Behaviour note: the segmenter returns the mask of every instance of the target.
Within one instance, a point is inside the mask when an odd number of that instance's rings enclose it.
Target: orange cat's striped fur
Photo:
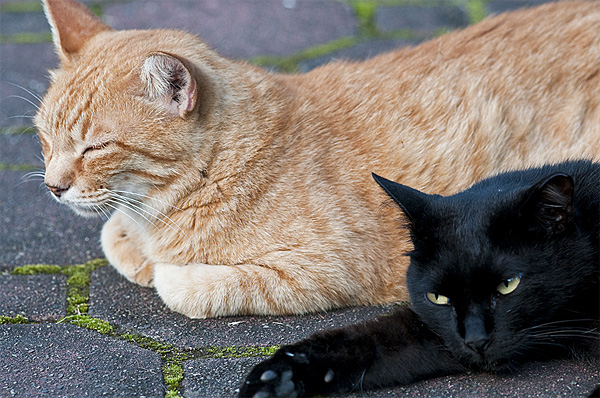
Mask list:
[[[488,19],[463,31],[451,33],[417,47],[383,55],[362,63],[335,62],[303,75],[279,75],[221,57],[192,35],[170,30],[114,31],[73,0],[44,0],[61,62],[36,119],[46,164],[45,182],[59,200],[84,215],[114,212],[102,230],[102,245],[109,262],[129,280],[155,288],[169,307],[193,318],[235,314],[292,314],[358,304],[384,303],[408,298],[404,282],[409,244],[396,225],[400,213],[395,206],[381,206],[387,197],[371,179],[371,171],[430,193],[451,194],[497,171],[576,157],[600,158],[600,2],[559,3]]]

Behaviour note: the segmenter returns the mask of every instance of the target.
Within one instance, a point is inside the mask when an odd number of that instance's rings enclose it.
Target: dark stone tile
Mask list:
[[[35,275],[27,276],[5,275],[0,275],[0,316],[6,316],[13,317],[20,314],[23,315],[30,320],[39,321],[57,320],[66,315],[66,277],[62,275]]]
[[[129,282],[122,277],[111,267],[103,267],[93,272],[90,290],[90,302],[89,313],[92,317],[99,318],[141,334],[185,348],[208,346],[270,345],[290,343],[303,338],[318,330],[345,325],[372,318],[379,314],[390,312],[392,307],[360,307],[302,316],[265,316],[229,317],[213,319],[191,319],[167,309],[153,289],[140,287]]]
[[[532,7],[540,5],[546,3],[555,1],[553,0],[491,0],[486,3],[486,9],[489,14],[497,14],[501,13],[515,10],[527,7]]]
[[[183,397],[187,398],[222,397],[235,397],[239,392],[239,388],[247,373],[258,363],[265,358],[259,357],[254,357],[250,358],[230,359],[202,359],[183,362],[184,378],[182,383]]]
[[[352,9],[347,5],[337,1],[317,0],[300,0],[294,1],[268,0],[257,1],[247,0],[206,0],[202,1],[182,0],[175,2],[167,0],[136,0],[112,5],[105,7],[105,22],[118,29],[133,28],[169,28],[182,29],[198,35],[210,45],[225,56],[237,58],[244,58],[259,55],[287,55],[311,46],[354,34],[357,26]],[[294,5],[290,8],[285,7],[284,3]]]
[[[58,59],[50,42],[40,44],[0,44],[0,127],[15,126],[29,126],[33,124],[31,119],[35,114],[40,100],[36,97],[41,97],[47,89],[49,83],[48,76],[48,70],[58,68]]]
[[[0,34],[5,35],[12,35],[25,32],[30,33],[46,33],[51,32],[45,16],[41,10],[38,12],[18,12],[0,13]]]
[[[23,178],[26,173],[13,171],[0,171],[0,249],[0,270],[27,264],[38,263],[67,265],[82,263],[92,259],[102,257],[99,240],[102,223],[100,219],[81,218],[65,206],[61,206],[51,198],[41,179],[27,182]]]
[[[481,373],[477,374],[449,376],[427,380],[407,386],[385,390],[362,392],[358,391],[350,394],[345,394],[342,396],[350,398],[406,397],[470,398],[475,397],[538,397],[542,398],[573,397],[587,397],[592,390],[600,383],[600,372],[597,365],[575,360],[557,360],[548,362],[535,362],[524,365],[513,374],[497,375]]]
[[[417,32],[433,32],[441,28],[448,29],[454,29],[467,26],[469,23],[468,17],[464,10],[456,6],[444,5],[439,6],[382,6],[377,8],[376,13],[376,25],[379,30],[383,32],[387,32],[406,29]]]
[[[44,169],[43,157],[40,143],[36,134],[16,134],[14,135],[0,135],[0,164],[7,164],[28,165]]]
[[[325,56],[300,61],[298,65],[298,70],[303,73],[334,60],[339,60],[362,61],[382,53],[392,51],[404,47],[417,45],[422,40],[416,39],[412,40],[402,39],[375,39],[360,43],[354,46],[335,51]]]
[[[162,379],[161,361],[159,355],[122,341],[116,340],[76,326],[63,324],[35,324],[33,325],[0,325],[0,376],[0,396],[39,397],[97,397],[101,396],[124,397],[164,397],[165,391]]]

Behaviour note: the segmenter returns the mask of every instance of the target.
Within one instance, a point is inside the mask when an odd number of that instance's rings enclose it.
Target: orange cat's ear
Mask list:
[[[141,78],[146,87],[146,94],[149,99],[157,104],[170,115],[184,118],[195,108],[197,97],[197,85],[191,71],[192,66],[186,66],[187,62],[184,60],[172,55],[164,53],[153,53],[144,61],[141,72]]]
[[[90,38],[103,31],[113,30],[109,26],[105,24],[88,9],[80,3],[74,0],[43,0],[44,7],[47,18],[51,26],[52,34],[56,49],[59,56],[63,62],[71,60]]]

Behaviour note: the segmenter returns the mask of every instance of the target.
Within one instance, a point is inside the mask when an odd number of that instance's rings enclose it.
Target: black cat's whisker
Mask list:
[[[581,323],[588,322],[597,322],[598,320],[590,318],[582,318],[578,319],[567,319],[548,322],[536,325],[523,329],[525,331],[532,330],[538,328],[546,327],[554,325],[565,324],[572,324],[577,322]]]

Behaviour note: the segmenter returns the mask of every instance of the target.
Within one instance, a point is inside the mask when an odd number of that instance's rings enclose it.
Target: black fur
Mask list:
[[[307,396],[363,388],[369,389],[397,384],[405,384],[430,377],[472,371],[496,372],[516,368],[520,362],[560,355],[570,355],[576,347],[588,352],[598,347],[600,210],[600,165],[585,160],[501,174],[478,183],[465,191],[449,197],[429,195],[374,175],[377,182],[404,209],[414,245],[407,277],[412,306],[403,306],[392,314],[369,322],[318,333],[301,342],[283,347],[271,358],[256,366],[242,386],[240,395],[259,398]]]

